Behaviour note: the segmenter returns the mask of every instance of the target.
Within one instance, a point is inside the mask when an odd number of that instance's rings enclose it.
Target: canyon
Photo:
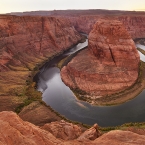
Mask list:
[[[19,112],[20,109],[26,105],[28,105],[34,101],[41,101],[41,93],[37,93],[34,89],[34,85],[31,80],[32,76],[37,72],[41,64],[49,60],[55,56],[61,53],[70,47],[78,43],[82,38],[80,34],[71,26],[69,21],[65,19],[61,18],[48,17],[31,17],[27,16],[23,17],[13,16],[6,16],[2,15],[0,18],[0,111],[15,111]],[[45,110],[49,110],[43,103],[31,105],[33,112],[35,108],[38,113],[42,111],[46,112]],[[49,119],[49,115],[53,114],[50,110],[49,113],[44,113],[42,118],[46,118],[45,121]],[[50,120],[55,120],[54,114]],[[39,120],[41,118],[37,117]]]
[[[77,31],[82,32],[88,34],[92,29],[94,24],[101,18],[112,18],[121,21],[130,34],[132,38],[132,39],[144,37],[145,33],[145,18],[144,16],[145,12],[143,11],[130,11],[108,10],[68,10],[55,10],[53,11],[40,11],[26,12],[20,13],[22,12],[16,13],[9,13],[9,15],[28,16],[26,15],[39,16],[47,16],[62,17],[67,19],[71,22],[72,26],[74,26]]]
[[[128,31],[132,38],[133,39],[137,38],[141,38],[144,37],[145,33],[145,17],[142,15],[137,15],[137,12],[136,15],[126,14],[125,16],[124,14],[118,15],[117,14],[111,15],[81,15],[77,17],[77,16],[72,17],[68,17],[73,26],[75,26],[76,30],[80,32],[83,32],[89,34],[92,29],[94,24],[101,18],[107,19],[110,18],[121,21],[125,27],[127,31]]]
[[[4,145],[31,144],[35,145],[40,144],[64,144],[68,145],[75,144],[87,144],[103,144],[101,145],[110,144],[145,144],[144,130],[141,130],[142,134],[129,129],[125,131],[119,130],[111,131],[102,135],[96,125],[87,130],[86,129],[82,130],[83,127],[72,124],[62,120],[63,117],[59,115],[50,107],[45,104],[41,99],[41,93],[37,92],[34,88],[36,85],[32,80],[32,78],[43,64],[80,42],[84,41],[84,37],[79,32],[89,34],[89,44],[88,48],[80,52],[69,62],[67,66],[63,67],[61,74],[63,81],[71,88],[79,88],[79,91],[91,95],[98,96],[98,100],[103,95],[109,95],[125,89],[134,84],[138,78],[139,64],[139,56],[132,39],[141,38],[145,38],[145,21],[144,12],[102,11],[56,11],[47,13],[35,12],[32,17],[30,13],[14,13],[7,15],[0,15],[0,112],[0,126],[0,144]],[[100,85],[102,82],[109,83],[107,91],[104,86]],[[12,112],[11,111],[17,112],[19,116]],[[110,74],[110,69],[114,74]],[[16,15],[25,15],[23,16],[14,16]],[[97,69],[100,72],[97,74]],[[96,104],[96,102],[90,102]]]

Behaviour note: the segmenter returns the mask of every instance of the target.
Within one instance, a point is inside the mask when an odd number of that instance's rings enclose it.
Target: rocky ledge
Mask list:
[[[67,66],[63,67],[61,71],[61,75],[64,82],[67,85],[71,88],[79,91],[80,92],[84,92],[87,94],[83,97],[88,97],[93,100],[116,93],[117,93],[126,89],[133,85],[136,81],[138,77],[139,65],[139,55],[137,51],[134,43],[129,34],[121,22],[117,20],[109,20],[100,19],[94,26],[92,30],[89,35],[89,43],[88,48],[82,51],[67,64]]]
[[[0,145],[83,145],[106,145],[110,144],[113,145],[121,144],[126,145],[145,144],[145,136],[134,133],[130,131],[123,131],[119,130],[111,131],[102,135],[100,133],[98,130],[98,126],[96,125],[95,125],[89,129],[82,133],[81,128],[76,125],[62,121],[49,124],[47,124],[42,127],[41,128],[32,124],[28,122],[26,122],[19,118],[16,114],[12,112],[4,111],[5,112],[0,112]]]

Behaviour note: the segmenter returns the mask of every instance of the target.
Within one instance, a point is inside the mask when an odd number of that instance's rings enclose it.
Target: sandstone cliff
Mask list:
[[[71,123],[66,122],[63,120],[62,120],[59,122],[60,121],[48,123],[43,126],[42,129],[43,129],[50,132],[51,133],[57,138],[60,138],[64,140],[72,140],[78,138],[82,133],[82,129],[76,125],[74,125]]]
[[[138,38],[144,38],[145,36],[145,17],[143,16],[121,16],[116,18],[118,19],[118,20],[122,22],[127,30],[130,34],[133,39]]]
[[[100,19],[94,26],[92,30],[89,35],[89,45],[87,49],[82,51],[74,58],[62,69],[61,74],[63,81],[69,86],[74,89],[78,89],[87,93],[86,97],[90,97],[93,100],[95,100],[104,96],[116,93],[126,89],[134,84],[138,77],[139,61],[139,55],[134,44],[134,43],[129,34],[123,26],[122,23],[116,20],[108,20]]]
[[[130,35],[131,35],[132,39],[145,37],[145,17],[142,15],[137,15],[137,12],[136,15],[134,15],[130,13],[131,14],[126,15],[122,14],[122,15],[113,14],[108,16],[107,15],[99,14],[101,15],[96,14],[92,15],[81,15],[81,14],[78,16],[73,17],[69,17],[69,19],[74,27],[80,32],[83,32],[89,34],[89,33],[92,29],[94,24],[101,18],[108,19],[106,18],[111,18],[121,21],[124,25],[126,29],[126,31],[127,29]]]
[[[9,13],[12,15],[17,15],[22,16],[26,15],[45,16],[54,16],[65,17],[65,18],[70,20],[72,24],[78,31],[83,32],[89,34],[89,33],[92,29],[94,24],[100,19],[98,18],[113,18],[118,20],[122,22],[125,26],[125,27],[128,31],[133,39],[136,38],[141,37],[145,37],[145,12],[143,11],[127,11],[109,10],[98,10],[93,9],[95,10],[63,10],[45,11],[37,11],[18,13]]]
[[[77,132],[79,136],[80,132],[80,128],[77,126],[73,129],[74,126],[71,124],[63,122],[59,122],[50,125],[48,130],[47,130],[45,125],[44,129],[43,129],[28,122],[26,122],[19,118],[15,113],[11,112],[3,111],[5,112],[0,112],[0,145],[83,145],[109,145],[107,144],[115,145],[119,144],[128,145],[134,145],[138,144],[142,145],[145,144],[145,137],[144,135],[140,135],[129,131],[123,131],[119,130],[113,131],[106,133],[100,137],[96,139],[96,129],[93,127],[88,130],[82,134],[81,134],[79,138],[69,138],[70,136],[69,135],[77,134]],[[63,140],[64,132],[66,137],[68,136],[67,141]],[[57,136],[58,137],[57,139],[55,135],[59,132],[59,136]],[[49,131],[50,127],[52,131],[50,132]],[[65,132],[62,131],[64,128]],[[54,133],[52,135],[51,132],[52,132]],[[60,133],[59,131],[61,129]],[[48,123],[47,126],[49,125]],[[59,126],[58,128],[56,127]],[[72,139],[74,140],[69,140]]]
[[[0,59],[0,65],[1,63],[0,69],[1,71],[12,70],[30,70],[34,68],[33,64],[37,64],[36,63],[56,54],[68,48],[74,44],[75,44],[81,39],[80,35],[76,32],[74,28],[70,26],[70,24],[68,20],[62,18],[46,17],[26,17],[6,16],[0,16],[0,45],[1,52]]]
[[[30,103],[27,100],[28,96],[30,99],[32,95],[34,96],[33,100],[37,100],[37,94],[32,94],[31,89],[27,94],[28,84],[29,86],[29,81],[32,76],[32,71],[36,70],[37,71],[39,67],[42,63],[67,49],[81,40],[80,34],[71,26],[69,21],[63,18],[47,17],[34,17],[26,16],[22,17],[14,16],[0,15],[0,111],[7,110],[15,110],[19,106],[23,106],[24,102],[27,106]],[[40,107],[41,104],[35,106],[35,111],[40,112],[47,107]],[[48,112],[47,116],[51,116]],[[54,119],[53,116],[50,120]],[[46,115],[46,114],[41,113],[45,116]],[[48,117],[47,122],[50,118]],[[39,117],[41,123],[41,118]]]

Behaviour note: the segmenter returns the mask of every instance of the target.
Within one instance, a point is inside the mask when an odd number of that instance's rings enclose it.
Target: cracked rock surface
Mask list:
[[[124,26],[120,21],[116,20],[105,19],[101,19],[97,21],[89,35],[89,43],[88,48],[82,51],[75,57],[69,62],[67,66],[63,67],[61,74],[63,81],[70,87],[74,89],[78,89],[86,92],[93,98],[91,99],[96,99],[96,97],[104,96],[116,93],[124,90],[134,84],[138,77],[139,63],[139,55],[137,51],[134,43]]]

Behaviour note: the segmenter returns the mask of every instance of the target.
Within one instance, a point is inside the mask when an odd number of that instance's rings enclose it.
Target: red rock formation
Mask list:
[[[77,138],[81,135],[82,131],[81,128],[76,125],[74,125],[71,123],[69,123],[63,120],[62,119],[59,123],[58,121],[56,122],[48,123],[43,126],[42,129],[46,130],[53,134],[56,138],[60,138],[64,140],[72,140]],[[96,136],[95,139],[97,138]],[[96,134],[96,131],[95,132]]]
[[[92,15],[88,16],[90,15],[84,15],[86,16],[79,15],[79,17],[75,16],[76,17],[68,17],[70,21],[75,28],[78,32],[82,32],[88,34],[89,34],[92,29],[94,24],[98,21],[99,18],[100,20],[101,16],[99,15]]]
[[[62,52],[82,39],[81,38],[80,34],[71,26],[69,21],[63,18],[45,17],[34,17],[26,16],[22,17],[14,16],[0,15],[0,91],[0,110],[13,110],[17,107],[23,102],[25,98],[26,80],[28,80],[32,70],[38,69],[38,65],[56,55]],[[4,100],[2,96],[7,96],[4,98],[10,98],[10,100],[5,102],[2,100]],[[22,97],[15,97],[17,96],[24,96]]]
[[[116,131],[111,131],[103,135],[94,141],[94,143],[96,143],[98,145],[109,145],[107,144],[116,145],[141,145],[145,144],[145,136],[143,135],[139,135],[135,133],[133,133],[129,131],[114,130]]]
[[[127,30],[130,34],[133,39],[138,38],[144,38],[145,36],[145,17],[143,16],[121,16],[116,18],[118,19],[118,20],[122,22]]]
[[[33,64],[36,64],[36,62],[40,62],[44,59],[61,52],[74,44],[76,44],[81,38],[80,36],[70,24],[67,20],[62,18],[46,17],[26,17],[6,16],[0,16],[0,45],[1,52],[0,59],[0,69],[1,71],[8,70],[29,70],[33,69]]]
[[[24,119],[22,120],[27,121],[33,123],[33,124],[41,126],[45,124],[46,123],[54,121],[61,120],[61,118],[59,117],[51,110],[46,106],[42,105],[43,104],[37,101],[35,101],[33,102],[27,106],[26,105],[18,115],[22,118],[20,119]]]
[[[4,111],[5,112],[0,112],[0,144],[5,145],[70,145],[74,144],[77,145],[81,145],[82,143],[75,140],[67,142],[61,139],[59,139],[54,136],[48,131],[46,131],[48,129],[48,125],[52,130],[53,134],[57,135],[55,133],[55,132],[59,132],[59,127],[57,129],[57,126],[62,126],[65,130],[69,138],[67,139],[73,139],[74,137],[69,136],[74,134],[78,136],[80,133],[80,128],[77,126],[67,123],[62,125],[62,122],[59,123],[59,122],[44,126],[44,127],[46,130],[40,129],[39,127],[32,124],[28,122],[26,122],[20,119],[16,114],[12,112],[8,112]],[[64,133],[63,131],[61,132],[60,130],[59,136],[56,137],[64,137]],[[86,145],[95,144],[90,141],[89,142],[85,142],[82,144]],[[72,127],[76,127],[73,129],[72,131]],[[76,132],[71,132],[74,131]],[[56,125],[56,129],[55,127]]]
[[[5,145],[47,145],[62,144],[60,143],[62,142],[57,139],[50,133],[44,130],[43,130],[36,126],[28,122],[25,122],[18,117],[15,113],[11,112],[1,112],[0,115],[0,144]]]
[[[135,127],[130,127],[126,129],[126,131],[130,131],[136,133],[140,135],[145,135],[145,129],[143,128],[137,127],[139,128]]]
[[[19,15],[21,16],[25,15],[50,16],[50,15],[55,16],[64,16],[71,21],[72,24],[78,31],[83,32],[89,34],[90,31],[92,30],[93,26],[99,18],[105,18],[110,17],[118,20],[122,22],[125,26],[125,27],[128,31],[133,39],[136,38],[141,37],[145,37],[145,12],[135,11],[127,11],[109,10],[57,10],[53,11],[38,11],[19,13],[9,13],[13,15]]]
[[[122,22],[124,25],[126,29],[126,31],[127,29],[130,35],[131,35],[132,39],[138,38],[145,37],[145,16],[141,15],[134,15],[130,13],[131,14],[126,15],[122,14],[121,16],[116,14],[114,16],[114,14],[107,16],[106,14],[105,16],[101,14],[100,15],[96,14],[92,15],[81,15],[80,13],[79,17],[77,16],[73,17],[69,17],[69,19],[74,27],[79,31],[82,32],[89,34],[89,33],[92,29],[94,24],[101,18],[113,18]]]
[[[98,129],[98,125],[96,124],[94,124],[94,126],[87,130],[79,137],[78,138],[77,140],[80,141],[85,141],[94,140],[100,136],[101,136],[101,133]]]
[[[3,111],[5,112],[0,112],[0,145],[109,145],[107,144],[116,145],[120,144],[127,145],[134,145],[138,144],[142,145],[145,144],[145,137],[144,135],[140,135],[129,131],[122,131],[118,130],[109,132],[96,139],[93,141],[88,139],[87,141],[84,137],[93,136],[94,136],[95,133],[93,127],[81,135],[81,141],[77,140],[72,140],[64,141],[63,139],[59,139],[54,136],[48,131],[44,130],[39,127],[32,124],[28,122],[26,122],[19,118],[15,113],[11,112]],[[58,133],[58,130],[61,128],[56,128]],[[59,121],[56,125],[57,126],[59,125]],[[69,127],[68,130],[72,131]],[[76,131],[75,133],[80,130],[74,130]],[[63,133],[64,132],[60,132],[60,134]],[[61,121],[60,124],[61,126]]]
[[[139,59],[139,55],[136,49],[133,41],[130,36],[126,30],[123,26],[122,23],[116,20],[104,20],[100,19],[94,26],[92,30],[89,35],[89,44],[88,49],[82,51],[74,58],[62,69],[61,74],[63,81],[69,86],[74,89],[78,88],[78,89],[86,92],[90,95],[92,100],[94,100],[99,97],[116,93],[124,90],[134,84],[138,77]]]

